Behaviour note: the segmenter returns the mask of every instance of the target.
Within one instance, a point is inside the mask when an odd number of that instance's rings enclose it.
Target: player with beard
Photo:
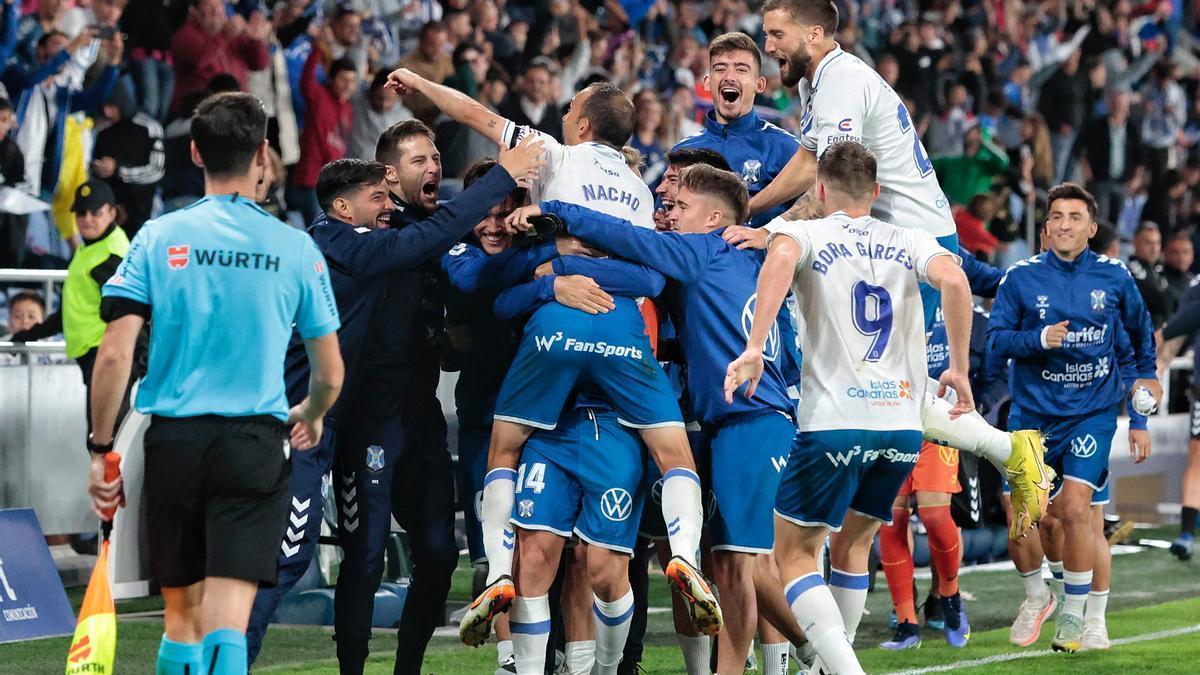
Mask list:
[[[708,45],[709,71],[705,76],[705,85],[712,95],[714,106],[705,116],[705,129],[682,140],[672,150],[707,148],[718,151],[740,176],[753,197],[775,180],[799,148],[799,141],[790,133],[760,118],[754,110],[755,95],[765,90],[766,80],[761,76],[762,55],[753,39],[743,33],[733,32],[718,36]],[[787,210],[786,202],[758,212],[750,220],[750,226],[759,227]]]
[[[533,201],[557,200],[600,208],[639,227],[654,228],[652,195],[636,173],[627,166],[620,149],[633,132],[633,104],[623,92],[609,84],[594,84],[575,94],[563,119],[565,145],[502,117],[462,93],[429,81],[404,68],[394,71],[388,79],[402,94],[413,91],[427,96],[443,113],[499,144],[511,145],[532,134],[546,142],[547,164],[529,187]],[[701,485],[675,400],[659,400],[661,392],[669,388],[657,363],[641,371],[623,391],[604,391],[611,396],[627,396],[617,405],[625,422],[635,424],[664,475],[663,506],[673,557],[666,576],[688,599],[693,619],[704,632],[717,633],[722,623],[720,608],[710,587],[699,571],[696,557],[702,525]],[[517,595],[511,579],[513,535],[507,524],[513,508],[516,472],[521,447],[534,429],[522,415],[550,416],[548,412],[524,409],[532,400],[513,397],[514,408],[503,412],[498,405],[489,455],[489,471],[483,498],[484,544],[489,562],[489,585],[470,607],[460,626],[460,636],[467,644],[478,645],[487,637],[494,616],[507,610]],[[654,396],[638,399],[627,397],[637,386]],[[555,422],[545,419],[538,423],[552,429]],[[607,373],[618,379],[625,376],[613,370]],[[617,313],[625,320],[625,309],[618,307]]]

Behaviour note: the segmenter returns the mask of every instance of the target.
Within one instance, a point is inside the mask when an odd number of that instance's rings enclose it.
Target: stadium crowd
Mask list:
[[[795,204],[793,154],[823,152],[821,205],[872,212],[859,186],[875,157],[830,137],[809,148],[814,106],[804,107],[793,86],[807,68],[779,48],[759,6],[736,0],[705,3],[636,0],[279,2],[102,0],[3,4],[0,186],[0,268],[70,269],[62,299],[9,287],[0,308],[16,341],[44,339],[62,331],[90,389],[106,323],[150,314],[149,292],[139,287],[137,245],[162,247],[171,266],[278,267],[279,258],[221,250],[174,248],[142,225],[155,218],[163,233],[192,213],[224,219],[239,204],[308,232],[315,242],[347,379],[341,400],[328,382],[329,357],[313,350],[332,320],[316,309],[291,342],[284,377],[314,450],[291,457],[291,523],[299,522],[333,468],[342,560],[334,636],[342,672],[361,672],[391,516],[409,532],[416,567],[399,631],[396,672],[418,672],[426,643],[438,623],[459,550],[453,536],[454,494],[465,512],[472,562],[489,561],[488,581],[461,626],[463,642],[479,645],[497,630],[499,669],[551,668],[557,642],[567,671],[629,669],[638,664],[650,538],[677,594],[676,627],[689,672],[709,672],[710,636],[720,632],[717,669],[730,673],[757,633],[768,672],[787,672],[789,645],[854,672],[837,639],[792,617],[829,615],[809,594],[808,568],[769,557],[772,536],[738,525],[771,496],[722,494],[712,480],[724,433],[791,440],[800,363],[791,320],[765,321],[751,305],[761,259],[702,255],[652,230],[703,233],[727,227],[726,241],[762,249]],[[923,177],[936,173],[947,208],[957,235],[965,278],[923,239],[903,244],[925,280],[945,293],[996,297],[1001,271],[1046,248],[1065,201],[1098,224],[1093,251],[1128,261],[1138,294],[1092,295],[1092,308],[1122,307],[1128,387],[1149,377],[1154,331],[1172,322],[1200,266],[1193,256],[1200,210],[1200,46],[1191,2],[868,1],[836,3],[836,41],[900,97],[899,122]],[[848,643],[861,616],[866,550],[880,520],[883,562],[907,556],[910,501],[915,502],[937,574],[925,613],[956,647],[971,635],[957,585],[958,527],[979,527],[990,517],[950,517],[958,459],[952,472],[911,481],[895,504],[851,504],[844,536],[831,545],[831,588]],[[662,390],[628,391],[616,364],[580,375],[597,391],[539,376],[514,395],[534,329],[555,333],[544,304],[567,306],[653,327],[645,349],[601,332],[618,357],[689,363],[667,373],[693,391],[683,415],[653,407]],[[559,523],[542,488],[572,476],[553,474],[554,452],[569,442],[583,464],[593,429],[598,448],[646,449],[660,476],[634,547],[597,516]],[[1108,582],[1081,576],[1076,539],[1090,540],[1101,488],[1077,515],[1060,505],[1041,538],[1060,579],[1057,597],[1026,583],[1033,627],[1013,625],[1013,642],[1031,641],[1057,603],[1081,624],[1063,649],[1107,648],[1107,633],[1083,634],[1083,598],[1103,616]],[[1019,534],[1042,515],[1017,463],[1025,432],[1051,423],[1028,412],[1010,435],[973,416],[969,433],[950,425],[973,401],[965,394],[936,431],[925,417],[925,438],[983,458],[978,471],[1014,481],[1007,517],[997,501],[990,522]],[[744,315],[733,356],[752,339],[748,313],[778,332],[760,336],[773,351],[759,397],[782,415],[739,428],[698,392],[729,362],[717,333],[719,312]],[[212,199],[216,163],[212,122],[247,100],[260,101],[267,143],[254,196],[234,189],[227,208]],[[252,664],[274,609],[311,560],[319,517],[267,551],[279,569],[230,568],[228,576],[268,581],[253,603],[246,649]],[[941,332],[943,384],[959,372],[960,349],[970,337],[972,381],[956,381],[993,424],[1005,395],[982,336],[958,332],[966,304],[949,301],[925,327]],[[128,405],[129,385],[145,371],[146,332],[140,323],[127,335],[133,376],[122,381],[121,409],[89,414],[89,431],[104,439]],[[603,517],[642,507],[641,472],[612,461]],[[458,372],[458,476],[454,475],[436,387],[442,370]],[[658,296],[667,282],[696,322],[663,327],[628,299]],[[919,645],[913,593],[888,571],[899,626],[891,650]],[[560,557],[566,578],[591,583],[583,618],[596,617],[596,637],[580,637],[570,589],[551,588]],[[701,486],[722,509],[707,525],[714,558],[699,560]],[[1064,325],[1040,338],[1044,349],[1083,339]],[[706,428],[695,459],[681,428],[684,419]],[[186,642],[164,638],[162,658],[187,663]],[[779,517],[810,530],[810,502]],[[536,230],[549,222],[574,236],[544,242]],[[172,338],[168,324],[149,333],[152,377],[155,345]],[[788,483],[786,455],[761,484]],[[191,566],[154,570],[183,587]],[[589,543],[587,554],[563,549],[563,532]],[[568,182],[599,212],[584,210],[565,195]],[[633,234],[612,228],[618,219],[647,229]],[[1196,524],[1196,508],[1184,508],[1184,534]],[[1010,551],[1019,566],[1032,555],[1018,543]],[[852,132],[853,116],[830,123],[839,132]],[[719,607],[701,567],[723,592]],[[1007,341],[1002,357],[1026,356]],[[594,260],[597,247],[623,260]],[[817,555],[793,539],[788,550]]]

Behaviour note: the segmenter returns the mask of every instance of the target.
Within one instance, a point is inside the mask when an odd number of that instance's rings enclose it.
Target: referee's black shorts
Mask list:
[[[273,416],[235,417],[206,416],[175,418],[154,416],[145,435],[145,489],[151,572],[162,587],[185,587],[209,577],[226,577],[272,585],[276,582],[276,563],[288,515],[290,464],[284,454],[287,427]]]

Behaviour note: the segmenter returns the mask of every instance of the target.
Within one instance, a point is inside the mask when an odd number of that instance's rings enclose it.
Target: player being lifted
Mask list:
[[[776,551],[789,605],[826,670],[842,674],[863,672],[850,646],[866,601],[869,550],[878,527],[892,518],[892,501],[918,458],[922,440],[922,402],[928,381],[919,279],[928,282],[945,293],[945,318],[951,365],[941,376],[939,396],[952,386],[959,396],[949,415],[954,418],[974,409],[967,371],[972,306],[970,288],[957,258],[926,232],[893,226],[870,216],[872,202],[879,196],[875,157],[858,142],[833,144],[820,158],[816,197],[832,215],[818,221],[767,224],[769,252],[759,277],[752,330],[743,354],[729,364],[724,387],[727,401],[747,381],[746,396],[754,396],[764,371],[764,347],[790,284],[797,300],[803,387],[798,428],[775,501]],[[816,560],[831,529],[831,575],[827,587]]]
[[[875,217],[898,226],[928,231],[949,251],[958,251],[958,240],[950,209],[906,107],[890,86],[860,59],[843,51],[834,39],[840,16],[833,0],[768,0],[763,4],[765,52],[778,61],[784,86],[798,86],[804,113],[802,118],[801,147],[776,179],[749,202],[753,214],[808,192],[781,220],[794,220],[811,211],[815,195],[811,191],[817,170],[817,160],[832,144],[848,141],[860,142],[876,155],[881,193],[870,211]],[[926,398],[923,414],[925,438],[988,459],[1010,478],[1015,516],[1009,536],[1020,537],[1045,510],[1050,482],[1042,457],[1045,448],[1038,431],[1002,432],[991,427],[976,412],[950,420],[951,403],[932,395]],[[937,290],[924,283],[920,286],[927,328],[931,324],[939,297]],[[767,234],[739,228],[725,234],[732,243],[751,238],[759,246]]]
[[[565,145],[546,136],[546,163],[530,189],[532,202],[555,200],[598,208],[641,227],[653,228],[654,199],[648,188],[626,164],[620,149],[632,133],[634,112],[630,98],[610,84],[596,84],[581,90],[572,100],[563,119]],[[716,635],[722,624],[721,612],[712,590],[699,572],[696,558],[702,526],[701,487],[677,402],[654,359],[642,382],[633,384],[626,391],[652,392],[654,400],[629,401],[629,409],[614,399],[618,412],[628,415],[637,402],[655,419],[624,416],[622,421],[637,428],[664,476],[662,495],[663,516],[671,528],[669,538],[673,556],[666,575],[690,603],[692,616],[701,631]],[[495,614],[506,611],[517,594],[511,578],[514,534],[508,525],[514,502],[514,480],[522,446],[535,427],[529,420],[497,406],[482,502],[484,547],[489,562],[488,585],[469,608],[460,625],[460,637],[470,646],[485,641]],[[429,98],[442,112],[495,142],[511,145],[535,131],[518,126],[456,90],[429,81],[404,68],[391,73],[388,82],[402,93],[417,92]],[[554,419],[540,423],[543,428],[554,429]],[[619,398],[622,392],[604,391],[611,397]]]

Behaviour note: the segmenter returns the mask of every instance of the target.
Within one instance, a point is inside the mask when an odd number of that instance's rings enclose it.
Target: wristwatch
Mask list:
[[[105,454],[110,452],[114,449],[115,438],[107,443],[105,444],[99,444],[94,442],[92,433],[89,433],[87,438],[86,445],[89,452],[97,454]]]

